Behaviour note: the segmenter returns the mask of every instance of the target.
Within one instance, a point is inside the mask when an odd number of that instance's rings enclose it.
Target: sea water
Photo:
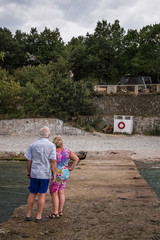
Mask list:
[[[156,193],[159,198],[160,198],[160,163],[156,162],[150,163],[152,162],[148,163],[136,162],[136,165],[140,174],[151,187]]]
[[[0,161],[0,223],[6,221],[13,213],[14,209],[21,205],[26,204],[28,196],[29,191],[28,190],[29,180],[26,175],[26,161]]]
[[[29,192],[28,189],[29,184],[29,180],[26,176],[26,161],[0,161],[0,223],[6,221],[13,213],[14,209],[21,205],[26,204]],[[157,194],[159,198],[160,196],[160,164],[151,164],[146,163],[136,162],[136,165],[141,175]]]

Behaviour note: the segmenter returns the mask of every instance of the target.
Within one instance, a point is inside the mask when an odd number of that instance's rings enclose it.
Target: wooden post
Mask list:
[[[138,96],[138,85],[135,85],[135,92],[134,90],[136,96],[137,94]]]
[[[160,84],[157,84],[157,93],[159,93],[160,91]]]

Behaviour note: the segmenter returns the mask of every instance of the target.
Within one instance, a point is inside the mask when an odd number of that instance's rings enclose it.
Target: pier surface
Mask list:
[[[46,222],[40,223],[35,223],[34,221],[36,214],[36,203],[32,215],[33,221],[29,222],[25,222],[26,206],[22,206],[16,209],[8,221],[0,224],[0,239],[9,240],[19,239],[40,240],[48,239],[82,240],[88,239],[95,240],[108,240],[112,239],[117,240],[149,240],[160,239],[160,200],[154,192],[140,175],[134,162],[131,157],[132,155],[130,151],[118,150],[110,150],[106,151],[89,151],[85,160],[81,161],[74,171],[70,172],[70,177],[68,180],[66,190],[66,201],[64,209],[64,216],[57,219],[51,219]],[[52,213],[52,207],[50,195],[47,192],[46,202],[43,215],[46,216]]]

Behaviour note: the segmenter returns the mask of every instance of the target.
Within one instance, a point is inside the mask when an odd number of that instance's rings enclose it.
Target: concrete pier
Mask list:
[[[131,151],[96,151],[88,152],[86,159],[81,161],[74,171],[70,172],[70,177],[67,183],[66,194],[66,201],[64,209],[64,216],[57,219],[53,219],[38,224],[33,222],[36,215],[35,208],[32,215],[33,221],[29,222],[24,221],[26,210],[26,206],[22,206],[16,209],[13,215],[8,221],[0,225],[0,239],[6,239],[11,240],[16,239],[28,239],[32,240],[53,239],[57,240],[60,239],[74,240],[83,239],[90,239],[95,240],[104,239],[125,240],[123,239],[134,240],[143,240],[160,239],[160,234],[159,230],[160,224],[160,201],[155,193],[140,175],[131,157]],[[46,216],[52,212],[52,206],[50,196],[48,192],[43,216]]]

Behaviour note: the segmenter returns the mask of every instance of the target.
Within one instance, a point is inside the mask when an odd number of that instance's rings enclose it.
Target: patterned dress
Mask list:
[[[67,179],[69,176],[68,164],[68,160],[70,155],[70,151],[68,149],[64,148],[63,148],[62,152],[61,152],[56,149],[57,168],[57,172],[56,181],[49,184],[50,193],[58,192],[56,191],[60,190],[65,190],[66,183]]]

